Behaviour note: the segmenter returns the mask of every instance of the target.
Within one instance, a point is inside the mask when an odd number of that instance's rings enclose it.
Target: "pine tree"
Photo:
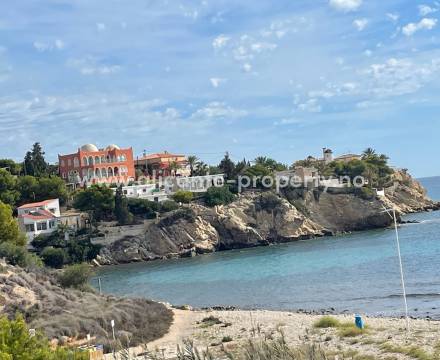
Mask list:
[[[28,151],[24,159],[24,167],[26,175],[38,176],[42,176],[47,175],[49,164],[45,160],[44,156],[45,154],[41,147],[40,143],[36,142],[33,146],[31,151]]]
[[[225,155],[218,166],[226,176],[227,179],[231,179],[234,177],[235,173],[235,166],[234,162],[230,159],[229,154],[227,151]]]

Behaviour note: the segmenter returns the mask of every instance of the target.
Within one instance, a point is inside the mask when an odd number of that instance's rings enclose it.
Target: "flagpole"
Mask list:
[[[399,236],[398,231],[396,213],[395,209],[394,208],[392,209],[393,213],[393,217],[395,230],[396,240],[398,255],[400,271],[402,290],[404,303],[405,311],[406,324],[407,332],[409,332],[409,319],[408,310],[407,299],[405,283],[404,276],[401,254]]]

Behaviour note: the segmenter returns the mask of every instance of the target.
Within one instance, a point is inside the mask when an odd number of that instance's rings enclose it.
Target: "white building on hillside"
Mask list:
[[[212,186],[222,187],[225,183],[224,174],[218,174],[214,175],[210,175],[189,177],[169,177],[165,178],[161,181],[152,184],[123,186],[122,191],[125,196],[129,198],[140,198],[152,201],[159,202],[167,199],[176,192],[180,190],[195,192],[196,193],[205,192]],[[116,193],[116,187],[112,190]]]
[[[22,205],[18,209],[18,219],[21,230],[26,233],[26,236],[29,242],[33,240],[37,236],[41,234],[49,234],[56,230],[58,223],[58,219],[60,216],[59,199],[50,199],[44,201]]]

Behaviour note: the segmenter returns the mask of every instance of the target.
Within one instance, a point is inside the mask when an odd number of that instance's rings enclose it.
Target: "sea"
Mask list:
[[[249,309],[328,311],[366,314],[372,316],[401,316],[404,312],[404,307],[396,241],[394,228],[353,233],[348,235],[320,238],[270,246],[220,252],[189,258],[103,267],[90,282],[97,288],[100,277],[102,292],[129,297],[142,297],[178,305],[189,305],[196,308],[219,306]],[[440,319],[440,211],[407,215],[403,219],[414,222],[401,225],[398,229],[409,312],[413,317]],[[432,199],[440,200],[440,177],[420,179]]]

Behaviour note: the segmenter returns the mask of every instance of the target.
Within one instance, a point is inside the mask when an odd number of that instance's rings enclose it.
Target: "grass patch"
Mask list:
[[[388,343],[386,343],[381,346],[382,350],[389,353],[397,353],[406,355],[415,359],[424,360],[431,360],[434,358],[424,350],[421,348],[414,346],[410,347],[398,346],[394,346]]]
[[[366,333],[367,333],[367,329],[366,325],[363,329],[358,328],[354,323],[347,322],[345,323],[340,323],[338,327],[339,331],[338,332],[340,337],[354,337],[362,335]]]
[[[205,317],[201,322],[201,327],[210,327],[216,325],[222,324],[222,321],[217,317],[210,315],[212,316]]]
[[[317,328],[333,328],[338,327],[340,326],[340,322],[335,318],[330,316],[324,316],[314,323],[314,327]]]
[[[231,336],[224,336],[222,339],[222,343],[232,342],[233,340]]]

